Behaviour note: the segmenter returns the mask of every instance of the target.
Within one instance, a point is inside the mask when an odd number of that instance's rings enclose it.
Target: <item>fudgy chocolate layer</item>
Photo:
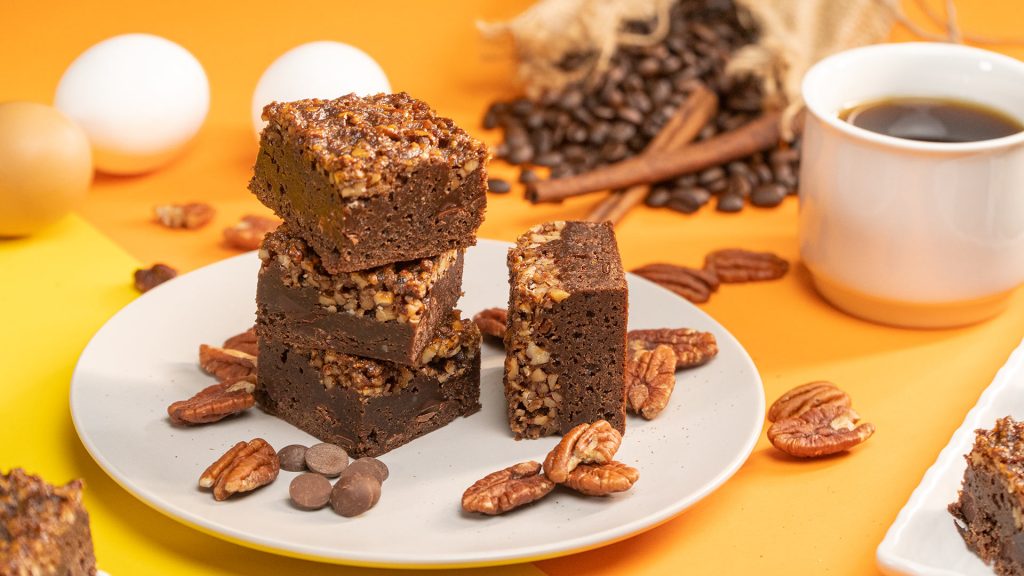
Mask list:
[[[959,500],[950,506],[950,511],[957,520],[956,526],[968,547],[983,560],[992,566],[1000,576],[1024,576],[1024,531],[1018,528],[1015,521],[1013,509],[1017,497],[1011,494],[999,476],[986,467],[968,466]]]

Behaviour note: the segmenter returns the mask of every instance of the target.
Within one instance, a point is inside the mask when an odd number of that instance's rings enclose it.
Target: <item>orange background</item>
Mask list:
[[[66,407],[68,377],[79,352],[101,323],[135,295],[128,284],[135,266],[161,261],[186,271],[234,253],[220,244],[220,230],[245,213],[267,213],[245,189],[257,147],[250,124],[251,92],[262,70],[285,50],[309,40],[334,39],[357,45],[376,58],[389,75],[394,90],[407,90],[493,144],[498,136],[478,129],[487,102],[516,94],[507,57],[479,39],[474,21],[512,17],[530,3],[524,0],[264,3],[260,2],[5,2],[0,5],[0,101],[19,99],[50,102],[61,72],[82,50],[107,37],[129,31],[165,35],[189,49],[204,65],[212,87],[209,119],[188,153],[161,171],[138,177],[98,176],[89,197],[76,214],[32,238],[0,242],[0,307],[6,323],[0,342],[3,399],[0,414],[0,470],[21,465],[54,480],[84,476],[100,566],[115,576],[146,573],[246,574],[317,573],[369,574],[382,571],[331,567],[256,552],[192,531],[154,512],[121,490],[92,462],[74,435]],[[779,282],[725,287],[703,308],[736,335],[757,362],[770,401],[792,386],[814,379],[831,379],[852,392],[857,409],[879,429],[874,438],[850,454],[801,463],[780,455],[762,438],[747,464],[730,482],[677,519],[632,539],[599,550],[529,565],[480,571],[490,574],[660,574],[667,573],[862,574],[875,572],[874,549],[922,475],[1024,333],[1024,294],[1019,289],[1008,312],[991,322],[957,330],[911,331],[872,325],[836,312],[816,296],[800,267]],[[796,201],[790,198],[780,208],[725,215],[708,208],[693,216],[640,207],[617,228],[626,267],[657,261],[697,264],[708,250],[724,247],[770,250],[796,262]],[[515,194],[491,197],[482,236],[510,240],[531,224],[550,219],[583,217],[595,199],[578,199],[559,206],[530,207]],[[966,32],[1005,36],[1020,33],[1014,2],[959,1],[960,22]],[[219,211],[214,224],[198,232],[168,231],[150,223],[150,209],[156,203],[193,200],[211,201]],[[511,178],[516,172],[496,161],[491,173]],[[906,10],[916,22],[926,21],[915,4]],[[911,37],[899,27],[895,39]]]

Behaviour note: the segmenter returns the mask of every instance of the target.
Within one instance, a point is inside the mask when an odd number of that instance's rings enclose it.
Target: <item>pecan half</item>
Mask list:
[[[223,231],[226,244],[230,247],[242,250],[256,250],[260,247],[266,234],[273,231],[280,225],[281,221],[273,218],[251,215],[246,215],[239,222]]]
[[[230,349],[240,351],[258,358],[258,341],[255,332],[255,327],[251,327],[246,331],[231,337],[226,340],[223,345],[223,349]]]
[[[650,420],[656,417],[667,405],[675,384],[676,354],[669,345],[659,345],[652,350],[642,349],[633,351],[628,355],[625,370],[626,393],[629,407],[635,412]]]
[[[507,328],[507,310],[504,308],[489,308],[478,313],[473,317],[473,321],[483,335],[493,337],[499,339],[503,339]]]
[[[544,463],[544,471],[548,479],[556,483],[564,483],[570,472],[582,463],[604,464],[611,461],[620,446],[622,438],[620,433],[605,420],[599,420],[591,424],[583,423],[570,430],[546,457]]]
[[[157,222],[166,227],[171,228],[196,229],[203,227],[211,221],[215,214],[214,208],[206,203],[193,202],[184,204],[163,204],[154,206],[154,212]]]
[[[665,263],[654,263],[633,270],[632,272],[646,279],[656,283],[694,303],[702,303],[707,302],[713,292],[717,291],[720,282],[714,271],[697,269]]]
[[[629,490],[639,480],[639,473],[636,469],[617,461],[612,461],[608,463],[599,465],[581,464],[568,475],[565,485],[583,494],[591,496],[605,496],[610,494]]]
[[[204,471],[199,480],[199,486],[203,488],[212,488],[214,499],[220,501],[227,499],[233,494],[250,491],[273,482],[279,474],[280,464],[278,456],[272,446],[260,437],[247,442],[240,442],[236,444]]]
[[[722,283],[735,283],[771,280],[783,277],[789,269],[789,263],[784,259],[772,253],[747,251],[742,249],[725,249],[712,252],[705,257],[705,269],[714,272]]]
[[[235,381],[241,379],[255,379],[257,362],[256,356],[236,349],[222,348],[201,344],[199,350],[199,359],[200,367],[206,372],[214,376],[220,381]]]
[[[826,405],[835,405],[848,408],[851,406],[851,399],[849,395],[834,384],[826,381],[815,381],[794,388],[785,393],[773,403],[769,409],[767,419],[772,422],[788,418],[797,417],[812,409]]]
[[[468,512],[476,512],[489,515],[498,515],[543,498],[553,490],[556,485],[541,474],[541,464],[534,461],[527,461],[492,473],[477,481],[464,492],[462,499],[462,508]]]
[[[134,286],[140,292],[144,293],[167,281],[176,277],[178,273],[175,269],[164,264],[158,263],[147,269],[137,269],[134,273]]]
[[[799,416],[776,421],[767,432],[768,439],[776,448],[795,457],[810,458],[833,454],[847,450],[863,442],[871,436],[875,429],[871,423],[859,423],[860,417],[853,409],[837,405],[826,405],[808,411]]]
[[[626,337],[630,348],[634,350],[643,349],[652,350],[660,345],[669,345],[676,354],[676,369],[690,368],[703,365],[718,354],[718,348],[716,338],[712,333],[685,328],[672,329],[663,328],[657,329],[631,330]]]
[[[181,425],[190,425],[211,423],[246,410],[255,404],[254,392],[255,384],[250,380],[243,379],[235,381],[226,381],[207,387],[188,400],[178,401],[168,406],[167,412],[173,423]]]

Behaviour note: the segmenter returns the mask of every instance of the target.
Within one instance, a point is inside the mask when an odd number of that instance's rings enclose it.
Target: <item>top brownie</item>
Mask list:
[[[474,244],[476,231],[482,221],[485,202],[487,148],[448,119],[436,115],[426,104],[403,93],[362,97],[350,95],[331,100],[313,99],[267,105],[263,114],[269,125],[264,129],[250,189],[315,248],[330,273],[349,272],[393,262],[432,256]]]

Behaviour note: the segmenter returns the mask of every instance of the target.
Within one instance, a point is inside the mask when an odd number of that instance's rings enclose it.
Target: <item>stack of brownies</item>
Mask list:
[[[487,148],[446,118],[437,117],[427,105],[403,93],[270,104],[263,112],[266,120],[250,190],[285,221],[263,241],[257,296],[257,330],[259,349],[257,398],[264,409],[322,440],[342,446],[353,456],[377,456],[479,409],[480,334],[472,322],[463,319],[454,307],[461,293],[464,249],[475,243],[485,204]]]

